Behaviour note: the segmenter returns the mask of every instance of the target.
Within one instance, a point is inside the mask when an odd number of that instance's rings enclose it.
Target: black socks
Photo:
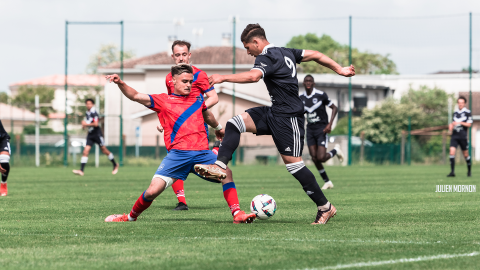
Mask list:
[[[231,159],[234,152],[238,147],[240,140],[241,133],[246,131],[245,126],[243,119],[241,115],[237,115],[228,121],[225,127],[225,135],[223,140],[221,143],[219,148],[217,160],[221,162],[226,166]]]
[[[325,169],[322,169],[318,171],[322,178],[325,183],[330,181],[325,171]]]
[[[9,163],[0,163],[1,167],[6,170],[6,172],[2,174],[1,175],[1,181],[2,183],[6,183],[7,181],[8,175],[10,170],[10,166]]]
[[[311,198],[311,200],[315,202],[317,206],[321,206],[326,205],[328,201],[323,193],[320,188],[312,172],[305,166],[303,161],[294,163],[286,164],[287,170],[299,181],[307,195]]]
[[[450,162],[451,172],[454,173],[455,167],[455,156],[450,156]]]

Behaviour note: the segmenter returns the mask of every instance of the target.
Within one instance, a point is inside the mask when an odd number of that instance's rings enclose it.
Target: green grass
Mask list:
[[[479,184],[480,169],[474,166],[472,178],[467,178],[464,166],[457,166],[457,178],[447,179],[448,166],[404,166],[326,167],[336,189],[326,191],[326,196],[338,209],[337,216],[326,225],[310,226],[316,214],[315,206],[304,193],[300,185],[283,167],[237,166],[233,170],[242,209],[248,210],[250,201],[256,194],[267,193],[277,200],[277,213],[270,220],[257,221],[252,224],[234,224],[223,196],[221,186],[191,176],[184,185],[190,211],[176,212],[171,210],[177,203],[171,188],[160,196],[140,217],[136,223],[104,223],[104,218],[111,214],[128,213],[136,199],[147,187],[156,167],[123,167],[117,176],[110,175],[110,167],[96,169],[88,166],[84,178],[72,176],[70,168],[13,168],[9,180],[9,196],[0,198],[0,269],[291,269],[320,268],[364,262],[373,262],[449,254],[480,252],[480,191],[475,193],[435,193],[435,185],[454,184]],[[480,256],[450,258],[362,267],[364,269],[479,269]]]

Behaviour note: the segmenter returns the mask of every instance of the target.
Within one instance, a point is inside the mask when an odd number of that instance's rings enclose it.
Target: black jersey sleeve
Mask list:
[[[258,55],[255,60],[255,63],[253,68],[251,69],[256,69],[261,71],[263,75],[263,77],[265,77],[273,73],[274,71],[274,66],[270,58],[264,55]]]
[[[325,104],[325,106],[331,107],[329,106],[333,105],[333,103],[329,98],[326,92],[324,92],[322,98],[323,104]]]
[[[290,48],[285,48],[290,51],[291,51],[295,58],[295,62],[299,64],[301,63],[304,55],[305,50],[302,50]]]
[[[467,118],[465,122],[468,123],[473,123],[473,120],[471,111],[469,111],[465,113],[465,115]]]

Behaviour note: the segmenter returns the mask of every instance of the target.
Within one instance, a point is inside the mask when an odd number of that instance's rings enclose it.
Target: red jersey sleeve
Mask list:
[[[165,102],[165,99],[169,96],[166,94],[156,94],[152,95],[149,95],[151,103],[151,105],[146,107],[156,112],[160,112],[162,109]]]
[[[197,81],[198,84],[202,93],[203,94],[208,92],[212,90],[214,90],[214,86],[210,87],[210,85],[207,74],[203,71],[201,71],[198,76]]]

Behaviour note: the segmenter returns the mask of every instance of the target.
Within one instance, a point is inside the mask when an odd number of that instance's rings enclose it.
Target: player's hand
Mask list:
[[[224,82],[223,77],[223,76],[218,74],[214,74],[209,77],[210,88],[211,87],[216,84],[222,83]]]
[[[351,77],[355,75],[355,67],[352,65],[348,66],[350,67],[343,67],[338,74],[345,77]]]
[[[215,130],[216,139],[221,141],[221,139],[222,141],[225,134],[225,129],[220,129],[222,130]]]
[[[110,75],[105,76],[106,80],[110,82],[110,83],[113,82],[117,84],[121,83],[122,82],[119,76],[120,75],[114,74]]]
[[[4,169],[0,164],[0,173],[3,173],[1,174],[6,173],[6,169]]]
[[[331,131],[331,125],[329,124],[324,128],[323,132],[326,134],[330,133]]]
[[[162,126],[161,125],[157,125],[157,130],[161,133],[163,133],[164,130]]]

